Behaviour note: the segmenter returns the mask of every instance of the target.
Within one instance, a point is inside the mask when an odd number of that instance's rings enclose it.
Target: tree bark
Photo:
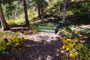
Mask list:
[[[60,6],[61,3],[59,1],[59,13],[61,12],[61,4]],[[59,18],[61,18],[60,13],[59,16]]]
[[[63,17],[62,22],[65,22],[66,16],[66,0],[64,0],[64,4],[63,13]]]
[[[42,21],[44,17],[44,9],[45,5],[44,7],[44,2],[42,4],[41,13],[41,17]]]
[[[6,22],[3,12],[1,2],[1,0],[0,1],[0,16],[2,28],[4,30],[8,30],[9,28],[8,24]]]
[[[41,5],[37,4],[38,10],[38,18],[41,19],[41,11],[40,6]]]
[[[29,26],[29,23],[27,10],[26,0],[23,0],[24,8],[25,17],[26,23],[25,25]]]

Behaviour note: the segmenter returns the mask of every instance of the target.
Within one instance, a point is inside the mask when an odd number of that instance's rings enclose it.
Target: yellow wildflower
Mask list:
[[[69,48],[67,46],[66,51],[69,51]]]
[[[69,56],[69,57],[74,58],[75,58],[75,55],[70,53]]]
[[[67,43],[67,40],[63,39],[62,40],[63,43]]]
[[[90,52],[88,52],[89,54],[90,56]]]
[[[66,44],[69,46],[67,47],[71,47],[70,48],[74,46],[74,45],[70,43]]]
[[[15,47],[19,45],[19,43],[17,43],[16,42]]]
[[[63,45],[62,48],[65,49],[66,47],[66,45]]]
[[[74,56],[78,56],[78,52],[73,53],[76,55]]]
[[[74,43],[73,41],[73,45],[76,45],[75,41]]]
[[[75,48],[78,50],[81,50],[82,46],[81,44],[77,44]]]
[[[67,41],[71,41],[71,39],[66,39]]]

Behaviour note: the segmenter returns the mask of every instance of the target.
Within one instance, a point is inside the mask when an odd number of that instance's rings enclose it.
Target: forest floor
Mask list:
[[[27,35],[24,37],[27,37],[24,43],[25,43],[22,48],[22,50],[14,52],[10,54],[7,54],[7,56],[3,56],[0,60],[61,60],[61,56],[63,56],[63,54],[61,54],[60,49],[61,51],[61,47],[62,45],[60,36],[54,33],[49,33],[39,32],[41,33],[31,35]]]
[[[23,46],[22,44],[22,47],[20,47],[19,51],[17,50],[13,52],[9,53],[8,53],[5,55],[1,57],[0,56],[0,60],[62,60],[61,56],[62,57],[63,57],[66,55],[62,53],[64,52],[65,54],[65,52],[62,48],[61,36],[54,33],[44,32],[40,32],[36,34],[30,34],[30,32],[26,31],[25,30],[26,34],[25,37],[26,41],[25,39]],[[74,60],[66,56],[67,57],[64,59],[70,60]]]
[[[22,28],[23,29],[27,30],[27,31],[24,31],[26,40],[25,41],[23,45],[22,46],[19,51],[17,50],[13,52],[7,54],[1,57],[0,56],[0,60],[62,60],[61,56],[62,57],[66,55],[62,53],[65,52],[61,49],[62,47],[61,36],[54,33],[44,32],[40,32],[36,34],[32,34],[32,33],[28,31],[28,28],[29,27],[23,27],[25,28],[21,27],[20,28],[14,27],[16,28],[10,28],[13,30],[9,32],[15,31],[13,32],[18,31],[20,30],[20,32]],[[81,25],[78,27],[83,28],[90,29],[90,24],[88,25]],[[65,59],[69,60],[73,60],[68,57]],[[36,23],[42,21],[40,20],[38,21],[34,22]],[[52,20],[54,20],[53,17]],[[30,23],[33,24],[33,22]],[[48,20],[47,18],[46,21]]]

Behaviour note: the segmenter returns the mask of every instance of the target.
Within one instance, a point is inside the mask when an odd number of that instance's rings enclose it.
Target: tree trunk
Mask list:
[[[8,25],[5,20],[3,13],[2,7],[1,4],[1,0],[0,1],[0,16],[2,28],[4,30],[8,30],[9,29]]]
[[[44,6],[45,8],[44,3],[42,3],[41,13],[41,17],[42,21],[44,17]]]
[[[63,17],[62,22],[65,22],[66,16],[66,0],[64,0],[64,4],[63,13]]]
[[[60,6],[61,3],[59,1],[59,13],[62,11],[61,10],[61,4]],[[61,18],[61,14],[60,13],[59,16],[59,18]]]
[[[24,11],[25,15],[26,25],[29,26],[29,23],[27,10],[26,0],[23,0],[24,6]]]
[[[37,4],[38,10],[38,18],[41,19],[41,11],[40,6],[41,5]]]

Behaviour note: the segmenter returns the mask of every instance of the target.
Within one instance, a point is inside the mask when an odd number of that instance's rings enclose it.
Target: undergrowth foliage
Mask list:
[[[64,44],[62,45],[62,49],[66,51],[64,52],[69,57],[73,59],[77,59],[77,60],[90,60],[90,48],[89,48],[86,46],[83,43],[80,42],[80,39],[83,38],[83,35],[79,32],[78,31],[75,31],[75,29],[73,30],[71,29],[71,30],[69,30],[66,28],[61,29],[62,36],[63,38],[62,38],[62,43]],[[76,29],[76,30],[78,30]],[[65,52],[66,52],[66,53]]]
[[[12,50],[18,49],[17,48],[22,42],[23,44],[23,40],[24,40],[23,36],[18,36],[22,33],[19,32],[15,33],[14,32],[10,33],[5,33],[0,31],[0,54],[2,55],[6,54],[6,53],[11,51]]]

